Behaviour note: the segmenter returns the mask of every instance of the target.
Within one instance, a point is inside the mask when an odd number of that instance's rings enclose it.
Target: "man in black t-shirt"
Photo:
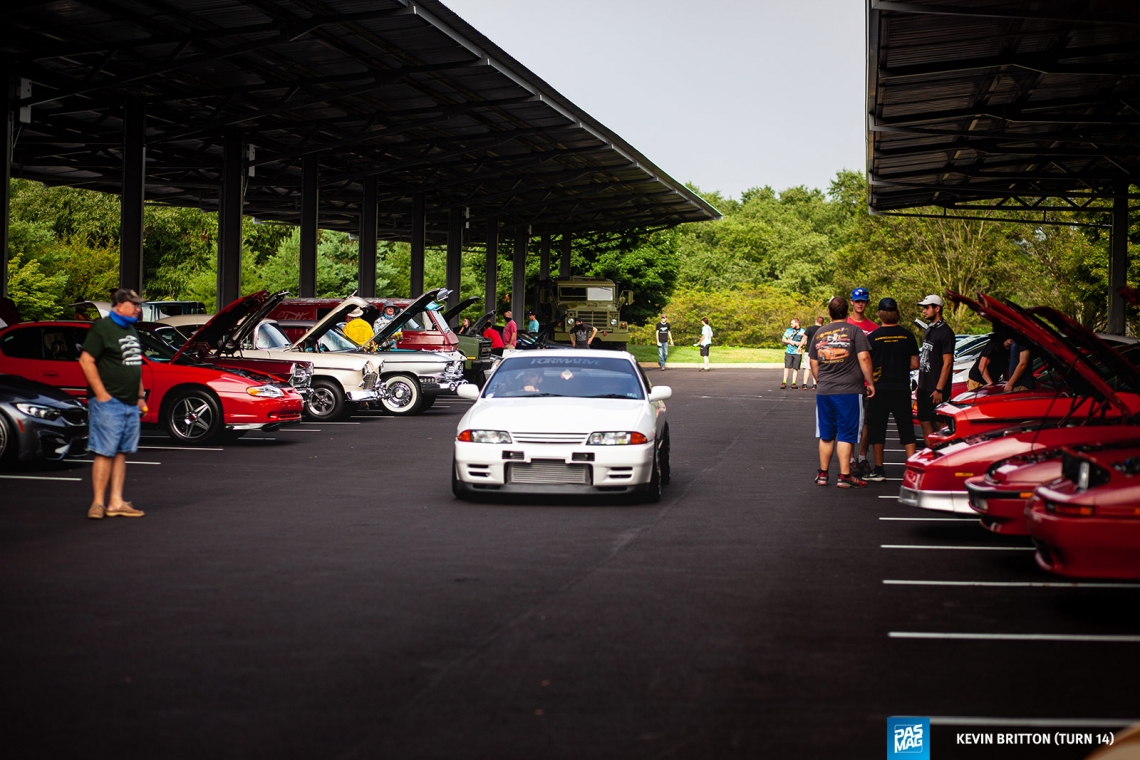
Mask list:
[[[998,333],[993,333],[968,373],[967,389],[972,391],[986,385],[991,385],[1003,381],[1008,371],[1010,338],[1001,338]]]
[[[955,334],[943,319],[943,301],[941,297],[931,294],[918,303],[928,323],[920,352],[918,387],[916,395],[918,417],[925,437],[934,432],[934,424],[937,416],[934,410],[950,396],[950,378],[953,368],[953,357],[955,345]]]
[[[899,312],[896,300],[888,297],[880,300],[878,310],[881,326],[869,335],[874,380],[877,393],[867,401],[867,440],[873,451],[874,466],[865,479],[871,481],[883,481],[886,477],[883,454],[889,418],[893,415],[900,440],[909,456],[915,453],[916,441],[911,413],[910,390],[910,372],[919,366],[917,342],[909,330],[899,326]]]
[[[659,321],[655,326],[659,365],[662,372],[665,370],[669,347],[674,344],[671,334],[671,326],[667,319],[666,315],[662,314]]]
[[[590,348],[590,344],[598,332],[596,327],[584,324],[582,318],[578,317],[569,333],[571,342],[573,347],[581,349],[586,349]]]

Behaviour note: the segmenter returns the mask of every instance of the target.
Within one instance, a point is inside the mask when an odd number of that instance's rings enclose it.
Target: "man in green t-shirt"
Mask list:
[[[143,351],[135,326],[141,314],[142,300],[134,290],[118,289],[112,296],[112,310],[107,318],[97,320],[88,332],[79,362],[88,384],[89,439],[88,448],[94,456],[92,471],[94,498],[87,514],[92,519],[117,516],[141,517],[144,513],[122,498],[126,467],[126,455],[138,450],[140,416],[148,412],[142,380]],[[103,501],[110,484],[110,500]]]

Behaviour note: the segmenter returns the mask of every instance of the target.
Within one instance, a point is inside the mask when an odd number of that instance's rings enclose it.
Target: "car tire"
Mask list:
[[[427,410],[431,408],[434,404],[438,397],[439,396],[433,395],[429,395],[425,394],[420,411],[422,412]]]
[[[661,445],[658,452],[658,456],[660,465],[661,481],[662,485],[668,484],[671,479],[671,464],[670,460],[671,450],[670,435],[668,425],[666,425],[663,432]]]
[[[161,416],[162,425],[170,437],[179,442],[193,445],[211,443],[224,431],[224,420],[221,406],[217,399],[208,390],[192,388],[180,391],[164,404]]]
[[[451,484],[453,496],[457,499],[462,500],[469,500],[470,496],[468,490],[458,476],[457,463],[453,455],[451,470]]]
[[[325,378],[319,378],[312,381],[310,393],[305,401],[304,410],[305,417],[314,421],[323,422],[336,420],[346,415],[348,409],[343,390],[339,383]]]
[[[650,482],[645,486],[643,502],[648,503],[657,503],[661,500],[662,494],[662,475],[660,458],[656,452],[655,453],[651,477]]]
[[[0,470],[10,463],[15,461],[18,457],[19,442],[13,433],[13,427],[4,414],[0,413]]]
[[[423,410],[424,395],[417,379],[409,374],[400,373],[390,376],[382,381],[388,392],[388,397],[382,400],[383,407],[390,414],[401,416],[405,416],[417,414]]]

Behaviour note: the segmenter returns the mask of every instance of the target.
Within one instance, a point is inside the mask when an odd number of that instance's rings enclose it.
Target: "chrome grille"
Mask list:
[[[513,483],[538,484],[566,484],[587,485],[591,484],[591,469],[589,465],[581,464],[568,464],[559,460],[534,460],[529,463],[509,463],[507,471],[508,482]]]
[[[512,430],[511,435],[513,441],[520,443],[547,444],[583,444],[587,435],[586,433],[564,433],[532,432],[513,432]]]

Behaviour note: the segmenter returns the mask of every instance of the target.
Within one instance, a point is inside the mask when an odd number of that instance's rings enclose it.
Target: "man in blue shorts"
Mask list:
[[[142,377],[143,351],[134,325],[140,317],[142,300],[133,290],[119,289],[112,296],[112,310],[107,318],[97,320],[88,332],[79,362],[88,383],[89,436],[88,447],[94,456],[92,471],[94,498],[88,512],[88,518],[118,517],[141,517],[144,513],[122,498],[126,469],[126,455],[138,450],[140,417],[147,409]],[[110,499],[105,499],[109,483]]]
[[[837,484],[840,488],[866,488],[867,482],[850,472],[851,453],[858,442],[862,423],[862,400],[865,382],[867,398],[875,396],[869,341],[861,328],[847,323],[848,301],[841,297],[834,297],[827,305],[832,322],[816,331],[809,347],[809,357],[813,374],[817,379],[816,410],[820,465],[815,483],[822,486],[828,485],[830,461],[834,452],[838,454],[840,472]]]

